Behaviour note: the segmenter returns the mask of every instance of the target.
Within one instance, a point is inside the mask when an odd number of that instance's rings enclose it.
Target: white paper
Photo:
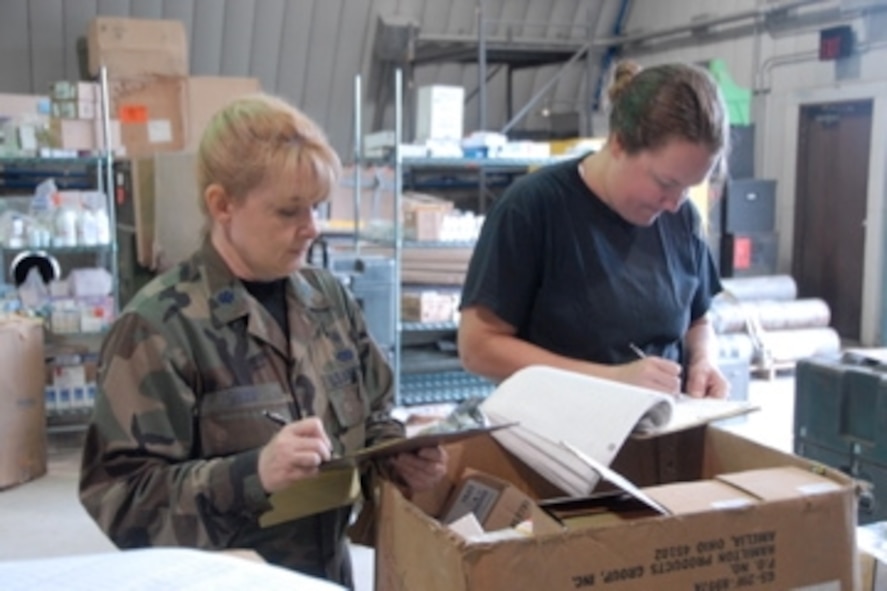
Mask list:
[[[517,422],[517,426],[494,433],[494,437],[507,449],[564,492],[573,496],[585,496],[593,490],[601,476],[587,464],[560,444],[565,441],[600,464],[608,467],[629,436],[648,437],[689,428],[713,420],[747,412],[753,408],[745,402],[670,396],[656,391],[544,366],[531,366],[517,372],[501,383],[481,405],[481,409],[493,425]]]
[[[0,562],[0,587],[5,591],[37,591],[63,589],[67,591],[154,591],[164,589],[174,589],[178,591],[220,591],[252,589],[267,591],[329,591],[342,590],[341,586],[282,568],[229,555],[184,548],[151,548],[110,553],[8,562]]]
[[[171,142],[173,138],[171,120],[163,119],[154,119],[147,122],[147,133],[149,143],[167,143]]]

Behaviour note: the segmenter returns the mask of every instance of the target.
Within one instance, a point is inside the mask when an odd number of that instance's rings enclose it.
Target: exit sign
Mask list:
[[[854,48],[854,36],[852,27],[848,25],[844,25],[820,30],[819,59],[823,61],[835,60],[849,57],[853,54]]]

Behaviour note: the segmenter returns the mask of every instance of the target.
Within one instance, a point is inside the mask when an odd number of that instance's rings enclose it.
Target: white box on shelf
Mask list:
[[[53,100],[51,104],[51,116],[55,118],[68,119],[93,120],[98,116],[99,110],[97,102],[89,100]]]
[[[67,100],[90,101],[94,102],[99,100],[101,96],[100,84],[94,82],[74,81],[60,80],[53,82],[50,86],[50,95],[53,100]]]
[[[374,153],[380,150],[392,150],[396,144],[395,134],[394,130],[383,130],[370,133],[364,135],[363,147],[365,151]]]
[[[463,133],[464,101],[464,88],[460,86],[432,85],[418,88],[416,135],[416,139],[420,141],[428,139],[440,139],[461,140]]]

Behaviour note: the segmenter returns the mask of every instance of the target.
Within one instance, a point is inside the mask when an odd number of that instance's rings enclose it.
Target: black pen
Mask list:
[[[277,412],[265,410],[262,411],[262,415],[269,420],[279,426],[283,427],[289,424],[291,422]],[[330,459],[337,459],[338,455],[333,450],[330,445]]]
[[[262,413],[264,417],[265,417],[277,425],[282,427],[287,425],[289,422],[287,419],[278,413],[272,411],[264,410]]]
[[[647,358],[645,352],[635,344],[632,342],[627,345],[632,351],[640,359]]]

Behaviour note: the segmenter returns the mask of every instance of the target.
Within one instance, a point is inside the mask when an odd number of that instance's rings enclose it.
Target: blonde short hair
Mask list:
[[[341,162],[320,127],[302,112],[282,99],[265,94],[257,94],[235,99],[212,117],[202,136],[197,155],[197,172],[201,209],[208,216],[203,196],[209,185],[218,184],[235,201],[244,199],[248,193],[266,183],[284,179],[293,179],[311,190],[313,194],[305,195],[315,201],[327,198],[341,174]]]

